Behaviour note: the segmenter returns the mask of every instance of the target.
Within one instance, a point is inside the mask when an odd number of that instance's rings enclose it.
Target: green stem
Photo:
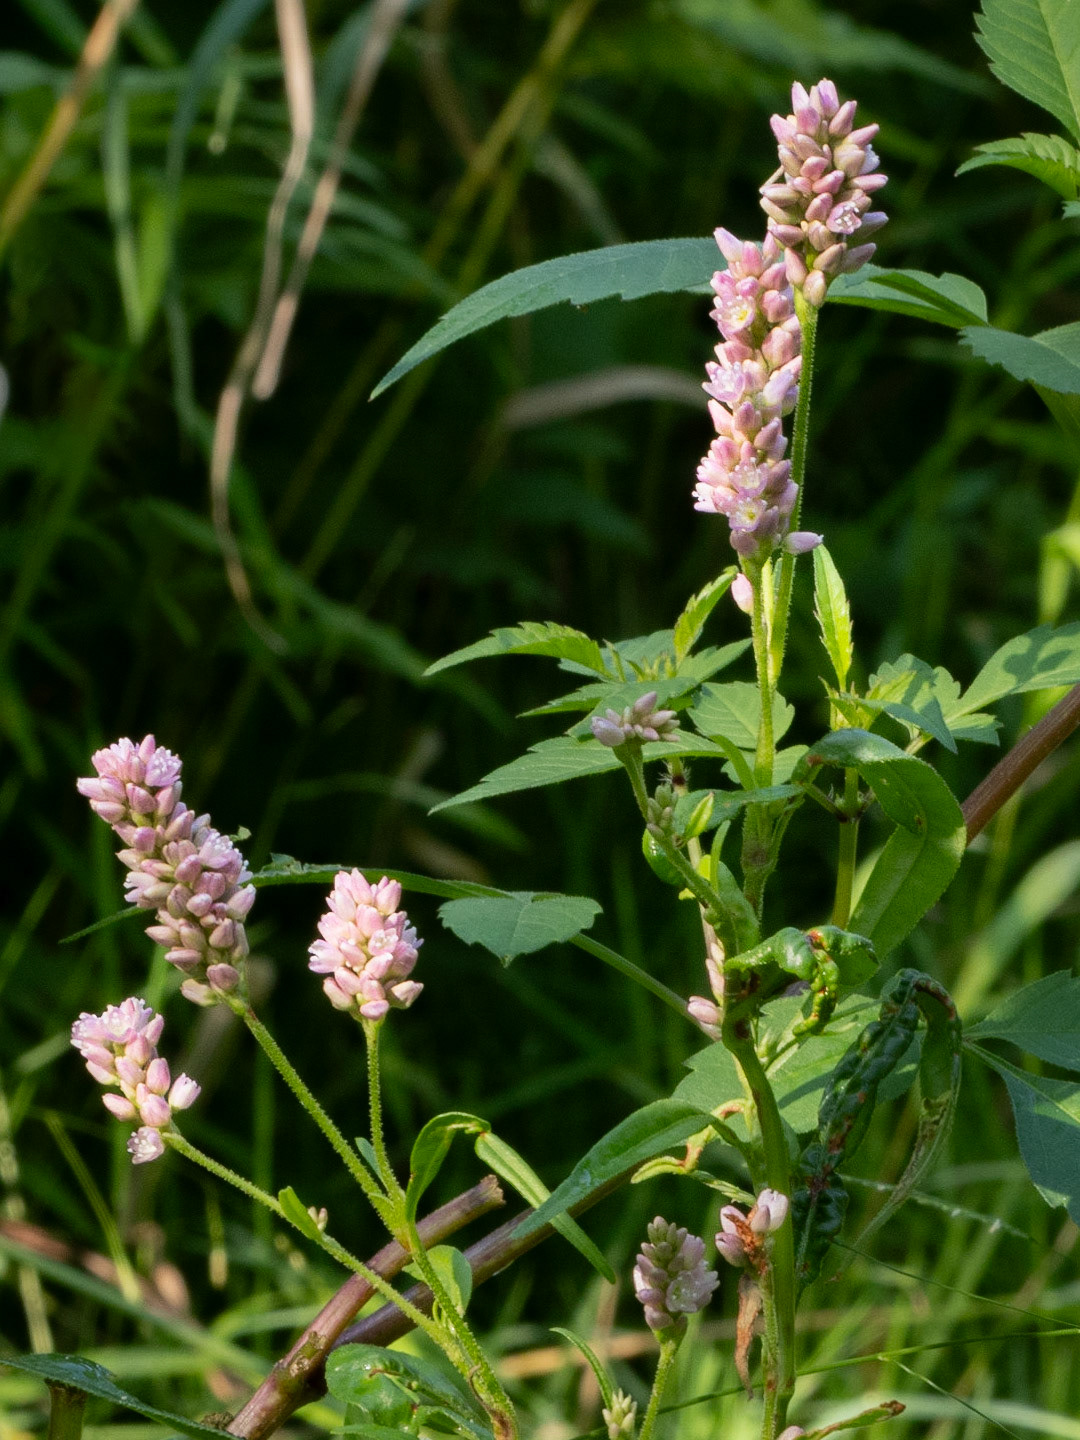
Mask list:
[[[798,496],[789,529],[798,530],[800,520],[808,443],[811,390],[815,357],[818,310],[806,305],[798,288],[794,291],[796,310],[802,330],[802,363],[798,398],[793,422],[790,478],[798,487]],[[784,551],[782,555],[775,611],[775,619],[770,640],[770,674],[774,684],[778,681],[783,661],[791,602],[796,557]]]
[[[644,819],[648,820],[648,794],[645,782],[644,771],[640,742],[635,739],[619,747],[616,753],[627,771],[638,807]]]
[[[646,1412],[642,1424],[639,1440],[650,1440],[659,1411],[659,1405],[673,1366],[678,1345],[676,1340],[670,1339],[661,1341],[660,1355]]]
[[[775,747],[773,716],[773,701],[774,679],[770,672],[770,634],[769,617],[771,606],[766,592],[772,590],[772,566],[766,563],[752,577],[754,602],[751,619],[753,647],[760,695],[761,714],[755,762],[757,784],[764,787],[772,784]]]
[[[47,1440],[81,1440],[84,1412],[88,1397],[84,1392],[59,1383],[50,1383],[48,1387],[50,1398],[50,1410]]]
[[[850,767],[845,770],[845,783],[844,804],[839,833],[839,853],[832,923],[842,929],[847,927],[851,912],[853,888],[856,865],[859,824],[858,817],[858,772]]]
[[[379,1176],[386,1193],[400,1205],[404,1197],[404,1193],[391,1167],[384,1137],[381,1097],[381,1079],[378,1046],[381,1022],[363,1019],[362,1023],[367,1047],[367,1061],[371,1138],[378,1168]]]
[[[362,1019],[366,1044],[371,1136],[379,1176],[394,1208],[394,1235],[403,1231],[415,1268],[429,1288],[441,1314],[446,1334],[439,1344],[476,1393],[495,1423],[496,1432],[507,1436],[517,1434],[513,1408],[481,1346],[445,1288],[438,1272],[428,1256],[414,1219],[407,1213],[404,1192],[393,1171],[386,1146],[382,1114],[379,1045],[381,1021]]]
[[[389,1225],[386,1199],[375,1180],[354,1149],[347,1141],[292,1065],[270,1032],[245,1002],[236,999],[230,1003],[305,1110],[310,1115],[343,1162],[383,1221]]]
[[[342,1265],[360,1276],[385,1299],[395,1305],[420,1329],[441,1346],[444,1340],[440,1327],[378,1274],[325,1232],[320,1232],[316,1243]],[[162,1131],[162,1137],[168,1146],[268,1209],[276,1216],[311,1240],[317,1238],[291,1220],[277,1199],[239,1174],[198,1149],[175,1129]]]
[[[686,885],[708,916],[718,916],[724,914],[724,905],[722,899],[713,887],[694,867],[678,847],[665,835],[656,837],[665,857],[679,873]]]
[[[763,1431],[763,1440],[772,1440],[783,1427],[795,1382],[795,1316],[796,1300],[794,1243],[791,1213],[772,1237],[769,1282],[763,1289],[766,1333],[772,1343],[765,1349],[765,1400],[768,1429]],[[766,1185],[790,1199],[792,1194],[790,1165],[786,1138],[776,1099],[746,1026],[746,1019],[725,1018],[722,1042],[737,1061],[753,1100],[762,1144]]]

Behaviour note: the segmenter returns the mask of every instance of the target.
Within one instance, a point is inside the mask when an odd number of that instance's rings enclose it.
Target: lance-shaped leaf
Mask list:
[[[1074,1222],[1080,1223],[1080,1082],[1058,1080],[1029,1073],[976,1045],[968,1049],[1004,1077],[1013,1107],[1021,1156],[1036,1187],[1050,1206],[1065,1205]]]
[[[474,1144],[477,1157],[535,1208],[543,1204],[551,1193],[521,1155],[502,1139],[490,1131],[479,1136]],[[566,1213],[552,1219],[552,1227],[582,1254],[599,1274],[610,1283],[615,1284],[616,1277],[611,1264],[575,1220]]]
[[[466,943],[482,945],[507,965],[519,955],[533,953],[550,945],[565,942],[591,927],[601,910],[600,903],[586,897],[528,892],[516,892],[500,897],[480,897],[455,900],[441,906],[438,913],[443,924]]]
[[[622,766],[612,750],[591,739],[575,739],[571,737],[553,737],[534,746],[524,755],[491,772],[473,787],[433,808],[432,813],[454,806],[499,795],[561,783],[571,779],[618,770]],[[697,755],[719,756],[724,753],[706,739],[683,736],[672,742],[650,742],[642,747],[645,761]]]
[[[515,1237],[523,1237],[538,1229],[637,1165],[679,1144],[709,1124],[711,1117],[692,1105],[672,1098],[653,1102],[631,1114],[593,1146],[545,1202],[515,1229]]]
[[[868,879],[849,925],[852,930],[868,937],[881,957],[896,947],[941,896],[959,867],[967,839],[961,809],[942,777],[927,764],[879,736],[855,729],[833,732],[807,752],[794,779],[798,780],[820,763],[855,768],[871,786],[884,812],[896,825]]]
[[[286,1187],[278,1192],[278,1200],[285,1218],[308,1239],[318,1242],[321,1237],[320,1229],[314,1218],[299,1198],[292,1187]]]
[[[989,326],[967,327],[962,331],[961,342],[975,356],[1004,369],[1016,379],[1031,383],[1037,388],[1066,395],[1080,395],[1080,324],[1076,322],[1047,330],[1030,337]]]
[[[1022,1050],[1066,1069],[1080,1070],[1080,979],[1068,972],[1059,970],[1013,993],[980,1022],[968,1028],[967,1035],[974,1039],[994,1038],[1007,1041]]]
[[[111,1373],[101,1365],[80,1356],[61,1354],[36,1354],[20,1356],[3,1356],[0,1364],[40,1378],[47,1384],[64,1386],[112,1403],[192,1437],[221,1436],[221,1430],[192,1420],[149,1404],[121,1388]]]
[[[824,545],[819,545],[813,552],[815,608],[823,643],[836,676],[838,686],[843,690],[854,656],[850,609],[843,581],[830,555]]]
[[[419,1202],[424,1193],[436,1177],[449,1151],[456,1133],[479,1134],[490,1129],[489,1122],[467,1112],[446,1112],[432,1118],[422,1127],[413,1144],[410,1159],[410,1174],[405,1196],[406,1212],[410,1220],[415,1220]]]
[[[598,643],[579,630],[549,622],[523,622],[515,627],[496,629],[487,637],[441,658],[424,671],[427,677],[472,660],[504,654],[542,655],[570,662],[606,677],[612,673]]]
[[[703,686],[700,697],[687,713],[697,729],[711,739],[723,738],[742,751],[755,751],[761,722],[760,688],[748,682],[735,681],[718,685],[710,684]],[[789,728],[794,718],[794,708],[777,692],[773,694],[774,739],[779,741]]]
[[[485,285],[449,310],[387,373],[372,392],[373,399],[422,362],[460,340],[504,318],[523,315],[566,302],[581,306],[618,295],[626,301],[654,294],[700,289],[724,263],[713,238],[675,238],[611,246],[552,259],[515,271]]]
[[[983,0],[982,11],[976,17],[978,42],[989,58],[991,71],[1003,83],[1051,113],[1075,138],[1080,139],[1080,49],[1073,0]]]
[[[680,664],[689,654],[700,635],[706,621],[720,599],[726,594],[738,572],[735,566],[727,568],[724,572],[690,600],[674,626],[674,642],[676,665]]]
[[[986,296],[979,286],[964,277],[947,272],[939,276],[916,270],[890,270],[866,265],[856,275],[836,277],[829,290],[830,301],[901,314],[951,328],[985,325],[987,320]]]
[[[975,154],[957,169],[956,174],[960,175],[990,165],[1002,165],[1020,170],[1041,180],[1068,201],[1075,199],[1080,188],[1080,152],[1061,137],[1034,133],[1026,133],[1020,136],[987,143],[975,147]]]
[[[1080,683],[1080,621],[1055,629],[1045,626],[1014,638],[1001,647],[986,663],[962,698],[959,709],[964,713],[982,709],[1009,695]]]

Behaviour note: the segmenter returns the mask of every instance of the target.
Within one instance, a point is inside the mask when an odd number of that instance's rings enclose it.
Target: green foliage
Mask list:
[[[683,1142],[709,1124],[709,1117],[696,1106],[674,1098],[653,1102],[635,1111],[592,1146],[545,1202],[516,1228],[515,1235],[523,1238],[578,1204],[640,1164]]]
[[[356,1429],[349,1423],[344,1432],[358,1434],[401,1433],[402,1422],[413,1434],[420,1434],[424,1426],[448,1427],[451,1434],[464,1434],[478,1440],[487,1440],[491,1433],[483,1413],[470,1393],[458,1378],[426,1361],[397,1349],[392,1351],[376,1346],[352,1344],[333,1351],[326,1362],[327,1389],[335,1399],[358,1412]]]
[[[1065,324],[1030,337],[988,326],[964,328],[961,333],[962,344],[974,355],[1005,370],[1016,379],[1028,382],[1039,388],[1065,395],[1080,394],[1080,324]]]
[[[1019,137],[991,142],[977,146],[974,155],[956,170],[959,175],[991,165],[1001,165],[1017,169],[1034,176],[1052,188],[1067,201],[1075,200],[1080,183],[1080,152],[1058,136],[1027,133]]]
[[[854,305],[903,315],[956,329],[973,325],[986,325],[987,307],[985,295],[979,286],[967,278],[947,272],[939,276],[920,271],[886,270],[867,264],[856,275],[839,278],[830,288],[829,299],[837,303]]]
[[[105,1367],[81,1356],[58,1354],[35,1354],[19,1356],[4,1356],[0,1364],[39,1378],[50,1384],[61,1385],[103,1400],[192,1437],[220,1435],[220,1430],[148,1404],[125,1391]]]
[[[843,690],[854,658],[850,608],[842,579],[825,546],[820,544],[813,552],[815,596],[815,611],[824,645],[835,675],[837,684]]]
[[[1080,139],[1080,55],[1069,0],[983,0],[982,10],[976,17],[979,43],[990,59],[991,69],[998,79],[1052,114],[1075,138]]]
[[[602,907],[589,898],[517,892],[507,897],[479,897],[451,901],[439,908],[442,923],[466,943],[482,945],[507,965],[515,958],[568,940],[591,927]]]
[[[798,771],[805,776],[821,763],[855,768],[867,780],[886,815],[896,826],[870,873],[851,919],[851,928],[869,938],[881,956],[895,948],[942,895],[958,869],[964,850],[966,836],[960,808],[942,777],[927,764],[901,750],[882,737],[853,729],[833,732],[809,750]]]

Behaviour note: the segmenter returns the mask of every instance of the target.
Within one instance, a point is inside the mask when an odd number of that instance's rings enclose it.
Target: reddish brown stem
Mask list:
[[[962,807],[969,842],[980,832],[1034,771],[1080,724],[1080,684],[1068,692],[998,763],[968,797]]]
[[[260,1440],[274,1431],[302,1404],[314,1397],[309,1392],[314,1381],[318,1393],[322,1393],[322,1366],[328,1353],[359,1309],[372,1297],[373,1289],[360,1275],[352,1275],[306,1328],[287,1354],[275,1363],[274,1368],[229,1425],[229,1433],[251,1440]],[[418,1222],[417,1229],[425,1246],[434,1245],[505,1202],[497,1179],[489,1174],[477,1185]],[[388,1280],[398,1274],[409,1260],[409,1254],[395,1241],[387,1245],[367,1262],[369,1267]]]

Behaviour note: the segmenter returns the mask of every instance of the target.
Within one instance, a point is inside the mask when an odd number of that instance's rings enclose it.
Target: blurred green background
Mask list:
[[[269,210],[291,139],[278,37],[269,0],[143,0],[93,81],[46,182],[12,205],[99,11],[84,0],[6,0],[0,37],[0,353],[11,395],[0,429],[0,819],[4,882],[0,934],[0,1356],[32,1346],[93,1353],[143,1393],[193,1414],[232,1407],[336,1278],[237,1198],[168,1161],[135,1173],[66,1039],[72,1017],[137,991],[161,1002],[174,988],[136,923],[59,943],[123,903],[110,835],[73,790],[97,746],[150,731],[185,758],[185,799],[243,842],[253,867],[276,853],[596,896],[605,908],[594,932],[686,993],[702,988],[693,920],[642,864],[629,791],[612,776],[428,818],[427,810],[557,727],[514,716],[554,693],[548,662],[524,658],[421,680],[427,662],[515,619],[553,619],[611,639],[660,628],[732,557],[723,526],[691,510],[692,471],[711,434],[699,381],[714,335],[705,298],[680,295],[551,310],[484,331],[367,404],[377,378],[457,297],[523,264],[626,240],[764,229],[755,192],[775,164],[768,122],[792,83],[828,75],[877,123],[889,215],[880,262],[969,275],[988,292],[992,323],[1029,332],[1078,318],[1076,229],[1047,190],[1013,170],[952,176],[976,143],[1046,126],[1045,117],[990,79],[967,6],[946,0],[826,5],[807,0],[437,0],[404,5],[349,149],[337,199],[302,294],[276,393],[243,409],[230,486],[231,520],[257,615],[237,606],[211,516],[208,467],[215,412],[256,309]],[[1078,455],[1030,391],[964,355],[951,334],[902,318],[833,307],[821,329],[806,510],[847,577],[864,675],[907,649],[968,681],[998,643],[1042,620],[1072,620]],[[1019,1167],[1005,1096],[977,1074],[931,1196],[876,1239],[876,1252],[914,1279],[863,1260],[809,1298],[808,1363],[914,1344],[910,1367],[867,1363],[800,1391],[810,1406],[872,1391],[918,1398],[892,1435],[1080,1434],[1075,1339],[1015,1339],[1076,1315],[1075,1229],[1040,1201]],[[443,1107],[482,1113],[553,1183],[628,1108],[669,1092],[695,1043],[672,1015],[568,947],[501,968],[439,927],[431,900],[408,905],[424,937],[422,1002],[386,1027],[387,1098],[399,1161],[419,1123]],[[982,843],[907,952],[979,1010],[996,991],[1071,963],[1077,940],[1076,750],[1065,748]],[[361,1254],[378,1248],[379,1232],[267,1069],[227,1024],[171,998],[164,1047],[206,1083],[186,1128],[197,1142],[273,1187],[291,1182]],[[544,1358],[550,1323],[640,1331],[634,1308],[601,1292],[577,1254],[550,1245],[476,1297],[497,1349],[541,1356],[521,1396],[534,1434],[557,1440],[598,1422],[579,1369]],[[263,891],[250,923],[264,1016],[346,1131],[365,1106],[359,1038],[304,968],[323,893],[306,887]],[[287,275],[354,69],[387,7],[307,0],[318,106],[310,155],[283,222]],[[605,1203],[590,1228],[623,1271],[655,1211],[708,1226],[708,1192],[658,1183]],[[819,919],[827,877],[817,816],[800,813],[771,920]],[[811,741],[827,724],[819,647],[804,587],[783,689],[801,707],[793,740]],[[195,1330],[136,1319],[82,1278],[119,1263],[121,1289],[156,1284]],[[915,1112],[886,1114],[856,1168],[886,1182],[901,1171]],[[752,1434],[752,1410],[738,1399],[688,1408],[670,1430],[685,1437]],[[0,1381],[0,1440],[41,1427],[40,1387],[11,1375]],[[685,1364],[684,1397],[735,1385],[728,1343]],[[962,798],[994,759],[975,746],[938,762]],[[465,1148],[440,1178],[440,1200],[480,1173]],[[715,643],[742,637],[745,619],[724,605],[709,624]],[[630,1343],[619,1379],[640,1390],[646,1346]],[[225,1339],[252,1356],[249,1374],[222,1361]],[[100,1436],[126,1417],[91,1412]],[[1006,741],[1034,710],[1007,713]]]

